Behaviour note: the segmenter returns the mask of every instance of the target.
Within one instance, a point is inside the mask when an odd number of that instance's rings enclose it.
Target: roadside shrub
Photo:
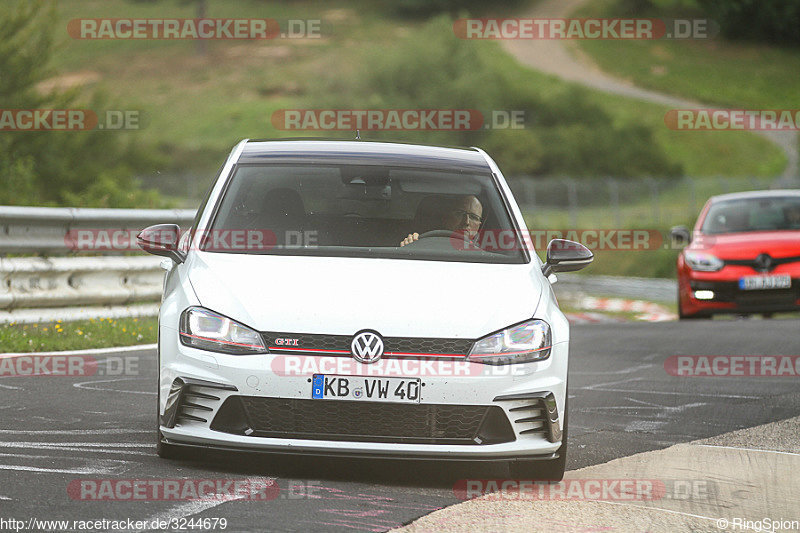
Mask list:
[[[4,131],[0,137],[0,176],[3,180],[0,190],[0,202],[19,205],[63,205],[117,207],[151,207],[160,203],[156,192],[141,190],[133,176],[154,166],[154,158],[123,132],[93,131]],[[0,2],[0,90],[4,109],[91,109],[99,111],[107,107],[104,97],[96,95],[88,102],[78,101],[75,91],[44,93],[37,85],[52,75],[47,65],[52,52],[55,18],[51,3],[41,0]]]
[[[672,164],[654,141],[652,132],[643,126],[617,126],[601,108],[587,100],[585,92],[563,84],[532,86],[518,75],[519,66],[509,60],[499,61],[497,44],[462,40],[453,36],[451,19],[440,15],[393,47],[373,50],[358,67],[358,72],[346,71],[330,73],[327,83],[321,83],[310,97],[307,107],[322,107],[368,109],[477,109],[489,120],[493,111],[520,111],[524,113],[524,127],[520,129],[482,129],[474,131],[447,131],[362,132],[362,139],[402,139],[407,141],[438,144],[485,147],[508,173],[588,176],[653,177],[677,176],[683,172],[679,165]]]

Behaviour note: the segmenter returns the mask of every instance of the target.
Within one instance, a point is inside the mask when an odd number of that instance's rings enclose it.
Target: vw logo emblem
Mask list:
[[[763,271],[765,272],[771,270],[772,266],[772,258],[767,254],[760,254],[755,260],[755,265],[757,270]]]
[[[384,350],[384,344],[382,339],[378,333],[370,330],[366,330],[358,333],[354,336],[351,345],[351,352],[355,360],[362,363],[373,363],[379,360],[383,354]]]

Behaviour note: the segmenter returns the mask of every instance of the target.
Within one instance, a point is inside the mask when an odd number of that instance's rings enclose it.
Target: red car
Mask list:
[[[743,314],[762,313],[767,316],[780,311],[800,311],[800,190],[775,190],[726,194],[710,198],[702,210],[691,236],[685,226],[672,229],[673,238],[683,237],[691,242],[680,254],[677,261],[679,318],[683,319],[696,318],[709,318],[712,314],[729,313]]]

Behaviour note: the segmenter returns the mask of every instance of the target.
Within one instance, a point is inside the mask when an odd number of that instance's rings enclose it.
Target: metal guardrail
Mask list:
[[[92,230],[137,232],[148,226],[160,223],[173,223],[183,226],[189,226],[195,215],[195,210],[170,209],[166,210],[136,209],[59,208],[0,206],[0,254],[17,253],[64,253],[73,251],[69,238],[72,232],[83,229]]]
[[[174,223],[187,228],[195,216],[195,210],[98,209],[84,208],[55,208],[0,206],[0,256],[10,254],[45,254],[51,257],[0,257],[0,322],[32,322],[100,317],[151,316],[157,313],[162,290],[164,271],[159,267],[163,258],[135,255],[100,256],[59,257],[51,256],[80,250],[75,239],[76,232],[88,229],[90,234],[108,237],[119,234],[134,242],[131,248],[135,251],[135,233],[148,226],[160,223]],[[100,247],[91,249],[94,254],[112,250]]]

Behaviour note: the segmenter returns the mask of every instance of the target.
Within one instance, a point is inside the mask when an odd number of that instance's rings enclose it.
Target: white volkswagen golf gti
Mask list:
[[[577,270],[592,262],[591,252],[575,242],[551,241],[544,264],[536,255],[517,204],[497,165],[481,150],[360,141],[243,141],[233,149],[187,231],[165,223],[141,231],[138,244],[146,251],[170,258],[162,263],[167,272],[159,319],[158,454],[175,458],[190,446],[282,453],[394,458],[509,462],[513,478],[562,479],[566,459],[569,326],[550,288],[554,272]]]

